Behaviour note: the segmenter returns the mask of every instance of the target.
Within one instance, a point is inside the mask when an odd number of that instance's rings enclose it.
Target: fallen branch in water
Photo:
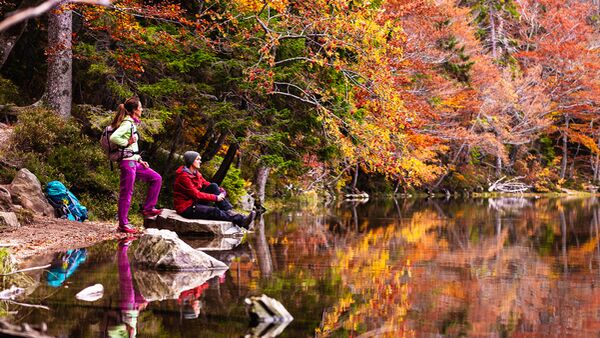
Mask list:
[[[506,176],[503,176],[489,186],[488,191],[492,192],[495,191],[509,193],[522,193],[529,190],[532,186],[517,180],[524,178],[523,176],[519,176],[505,181]]]
[[[51,266],[51,264],[47,264],[47,265],[32,267],[14,271],[10,272],[11,273],[0,274],[0,276],[6,276],[24,272],[47,268]]]

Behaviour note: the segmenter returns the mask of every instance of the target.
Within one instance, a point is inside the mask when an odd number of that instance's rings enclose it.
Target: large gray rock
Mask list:
[[[8,212],[0,211],[0,230],[4,230],[21,227],[20,226],[20,224],[15,213],[13,212]]]
[[[168,209],[163,209],[162,213],[152,220],[146,220],[144,226],[147,228],[151,227],[153,228],[170,230],[180,234],[206,235],[213,236],[221,236],[228,237],[241,236],[244,234],[245,230],[227,221],[220,221],[196,219],[187,219],[177,214],[174,210]]]
[[[136,264],[151,268],[160,270],[183,271],[194,271],[217,270],[229,269],[226,264],[217,260],[201,251],[194,249],[180,239],[175,232],[167,230],[162,230],[149,228],[142,236],[134,253],[134,257]]]
[[[7,186],[0,186],[0,211],[13,211],[13,207],[12,198],[9,190]]]
[[[183,291],[192,289],[202,285],[214,277],[223,275],[228,270],[225,269],[221,270],[216,270],[196,272],[161,272],[145,270],[138,270],[134,275],[140,293],[147,302],[173,299],[177,299]]]
[[[241,196],[239,202],[241,205],[242,209],[248,211],[252,211],[254,207],[255,203],[255,199],[250,194],[246,194],[246,195]]]
[[[28,170],[24,168],[17,173],[10,186],[10,191],[14,203],[19,204],[25,208],[32,211],[37,214],[52,217],[55,215],[53,207],[48,202],[44,194],[43,194],[40,182],[35,175]]]

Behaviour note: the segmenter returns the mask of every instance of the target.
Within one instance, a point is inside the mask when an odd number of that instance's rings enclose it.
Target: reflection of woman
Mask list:
[[[110,337],[136,337],[137,331],[137,319],[140,311],[146,307],[147,303],[141,294],[134,288],[130,264],[128,258],[127,252],[129,245],[134,239],[132,238],[124,238],[119,242],[117,254],[118,254],[118,268],[119,278],[120,300],[121,320],[123,324],[113,326],[108,333]]]

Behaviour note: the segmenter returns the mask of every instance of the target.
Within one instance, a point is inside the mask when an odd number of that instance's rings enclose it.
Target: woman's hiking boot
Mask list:
[[[124,224],[126,225],[119,225],[117,230],[120,232],[130,234],[134,234],[138,233],[138,230],[128,224]]]
[[[144,210],[141,212],[145,219],[146,218],[150,218],[158,216],[162,211],[162,209],[156,209],[155,208],[148,210]]]

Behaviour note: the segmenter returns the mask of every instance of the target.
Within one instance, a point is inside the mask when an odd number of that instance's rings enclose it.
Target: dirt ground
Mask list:
[[[126,236],[116,232],[116,224],[105,222],[91,222],[87,221],[83,223],[54,218],[36,217],[33,222],[15,229],[0,231],[0,247],[7,247],[20,264],[20,268],[27,267],[37,261],[36,257],[52,255],[56,252],[70,249],[86,247],[105,240],[120,238]],[[9,141],[14,129],[10,126],[0,123],[0,155],[11,145]]]
[[[38,255],[44,255],[69,249],[86,247],[105,240],[120,238],[127,236],[116,231],[116,224],[104,222],[78,222],[61,219],[52,218],[36,217],[32,223],[12,230],[7,230],[0,232],[0,246],[7,246],[14,257],[21,263]]]

